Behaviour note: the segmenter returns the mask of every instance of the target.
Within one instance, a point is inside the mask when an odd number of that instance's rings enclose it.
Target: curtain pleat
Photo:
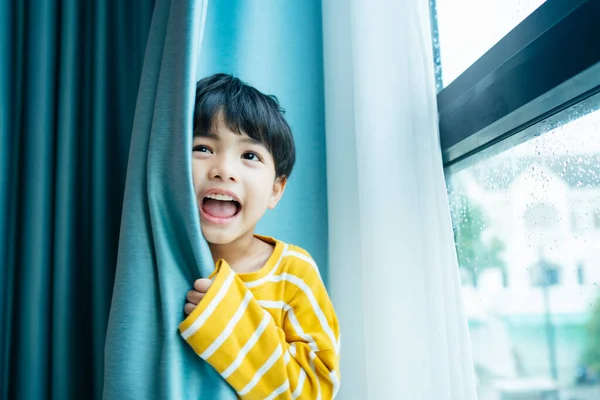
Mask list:
[[[182,308],[186,294],[196,278],[208,276],[215,267],[207,244],[201,235],[191,177],[192,118],[195,96],[196,75],[203,16],[206,11],[206,1],[180,1],[158,0],[152,21],[137,103],[128,167],[118,259],[105,351],[105,375],[104,398],[108,400],[184,398],[236,399],[236,393],[211,366],[196,355],[179,334],[178,327],[183,318]]]
[[[97,399],[101,397],[103,382],[103,350],[115,269],[127,159],[139,80],[154,1],[124,2],[114,0],[82,2],[74,0],[36,1],[0,2],[0,345],[0,399]]]

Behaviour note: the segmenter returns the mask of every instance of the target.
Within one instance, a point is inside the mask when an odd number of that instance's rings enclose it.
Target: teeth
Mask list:
[[[236,201],[235,199],[230,196],[222,194],[210,194],[204,197],[207,198],[208,198],[221,201]]]

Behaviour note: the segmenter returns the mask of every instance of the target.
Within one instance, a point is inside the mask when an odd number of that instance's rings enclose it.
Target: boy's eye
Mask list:
[[[198,145],[193,147],[193,152],[209,153],[212,151],[206,146],[202,145]]]
[[[248,152],[243,154],[242,158],[247,160],[254,161],[260,161],[260,155],[259,157],[256,153],[250,152]]]

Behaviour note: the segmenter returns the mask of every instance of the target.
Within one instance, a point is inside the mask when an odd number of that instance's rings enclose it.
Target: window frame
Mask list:
[[[513,146],[516,140],[522,141],[534,134],[531,127],[556,116],[600,93],[600,44],[584,40],[588,38],[600,38],[600,0],[548,0],[538,8],[451,83],[437,94],[440,140],[444,167],[451,172],[462,161],[504,141]],[[442,59],[442,67],[436,66],[436,82],[440,82],[444,67]],[[432,28],[436,28],[435,1],[432,1]],[[437,38],[437,29],[432,29],[434,44]],[[438,45],[437,54],[444,52]]]

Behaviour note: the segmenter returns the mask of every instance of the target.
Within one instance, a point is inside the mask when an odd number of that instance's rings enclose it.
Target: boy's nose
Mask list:
[[[234,167],[231,162],[225,159],[220,160],[215,160],[209,172],[209,177],[212,179],[226,181],[237,181],[237,174]]]

